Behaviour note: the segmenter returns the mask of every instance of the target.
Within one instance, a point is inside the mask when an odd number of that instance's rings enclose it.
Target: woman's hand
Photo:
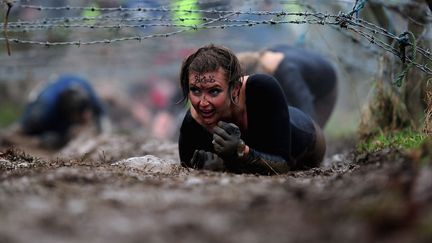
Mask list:
[[[238,158],[240,153],[244,152],[244,143],[241,139],[241,134],[240,129],[236,125],[232,123],[227,123],[220,120],[217,125],[213,130],[214,131],[212,144],[213,143],[216,152],[220,157],[226,161],[232,161]]]
[[[215,171],[221,171],[225,169],[223,160],[220,158],[215,154],[211,152],[207,152],[203,150],[195,150],[195,151],[191,160],[191,165],[196,169],[203,169]]]

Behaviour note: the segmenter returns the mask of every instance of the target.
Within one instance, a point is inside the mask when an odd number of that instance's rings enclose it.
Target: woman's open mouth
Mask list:
[[[200,115],[204,118],[210,118],[214,115],[215,111],[213,109],[211,110],[206,110],[208,111],[200,110]]]

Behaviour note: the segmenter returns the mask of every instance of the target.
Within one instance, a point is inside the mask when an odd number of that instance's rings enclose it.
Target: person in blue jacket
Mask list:
[[[72,75],[61,75],[54,81],[47,84],[41,91],[34,100],[30,101],[26,106],[20,120],[20,129],[23,134],[39,138],[41,146],[48,148],[56,149],[66,145],[69,140],[79,132],[81,128],[85,126],[94,125],[99,133],[104,132],[107,128],[107,120],[102,102],[97,95],[88,81],[78,76]]]

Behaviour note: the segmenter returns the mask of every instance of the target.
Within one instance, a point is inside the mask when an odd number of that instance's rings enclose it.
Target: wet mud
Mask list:
[[[350,142],[341,142],[337,149],[341,153],[329,153],[321,167],[303,171],[294,171],[284,175],[264,176],[201,171],[183,168],[178,163],[177,146],[175,142],[152,140],[148,138],[121,135],[94,140],[92,145],[69,146],[58,153],[45,154],[40,151],[16,147],[12,148],[3,146],[0,151],[0,242],[243,242],[429,242],[432,238],[432,208],[430,202],[432,198],[432,167],[420,166],[414,155],[390,149],[371,154],[356,154]]]

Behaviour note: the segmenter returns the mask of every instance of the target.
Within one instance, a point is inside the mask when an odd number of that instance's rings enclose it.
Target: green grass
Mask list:
[[[390,133],[385,133],[387,134],[382,133],[376,136],[371,138],[367,141],[362,142],[357,145],[357,151],[362,152],[375,152],[386,148],[409,149],[413,149],[420,148],[423,143],[427,137],[427,135],[421,132],[413,131],[410,129],[405,129],[407,130],[398,131]]]
[[[2,128],[10,125],[16,121],[20,115],[21,110],[21,106],[19,105],[14,104],[7,102],[5,102],[0,104],[0,128]]]

